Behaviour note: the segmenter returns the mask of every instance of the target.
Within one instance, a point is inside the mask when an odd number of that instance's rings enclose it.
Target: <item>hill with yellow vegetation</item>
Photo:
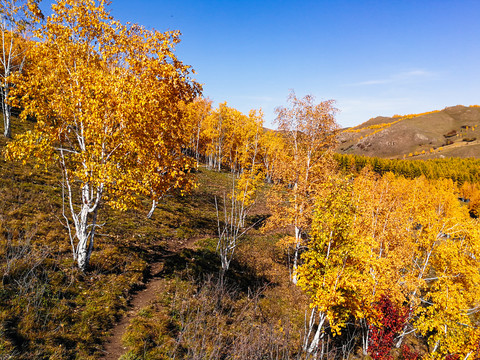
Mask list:
[[[389,158],[411,158],[424,159],[448,157],[480,157],[480,107],[476,106],[466,106],[458,105],[444,109],[424,113],[401,116],[385,117],[379,116],[353,128],[344,129],[339,136],[338,152],[344,154],[351,154]]]

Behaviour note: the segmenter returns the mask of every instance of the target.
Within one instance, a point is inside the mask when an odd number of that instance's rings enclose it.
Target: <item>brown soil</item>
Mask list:
[[[145,288],[133,294],[130,303],[130,308],[123,318],[113,327],[110,339],[105,343],[103,360],[117,360],[125,353],[125,349],[122,344],[122,338],[131,320],[135,318],[140,310],[148,305],[157,298],[158,294],[165,290],[165,282],[161,275],[164,264],[163,260],[151,265],[151,277],[145,285]],[[174,255],[184,249],[195,249],[195,243],[199,240],[194,238],[183,241],[179,241],[172,243],[169,247],[170,255],[166,255],[166,257]]]

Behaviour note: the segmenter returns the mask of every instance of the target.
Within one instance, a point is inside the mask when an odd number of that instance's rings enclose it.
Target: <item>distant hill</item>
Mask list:
[[[351,154],[389,158],[407,158],[423,159],[449,157],[480,157],[480,106],[467,106],[459,105],[421,114],[416,114],[401,116],[385,117],[379,116],[353,128],[344,129],[339,136],[339,144],[336,151],[343,154]]]

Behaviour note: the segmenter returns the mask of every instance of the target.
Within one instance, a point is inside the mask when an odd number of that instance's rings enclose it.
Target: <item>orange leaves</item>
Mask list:
[[[78,254],[85,252],[86,239],[93,240],[97,208],[104,195],[108,204],[119,209],[125,209],[135,205],[140,194],[148,195],[157,200],[174,188],[188,189],[194,181],[188,170],[193,161],[182,153],[189,140],[189,125],[184,119],[184,110],[180,104],[192,101],[200,92],[201,86],[190,78],[190,68],[182,64],[173,53],[174,44],[178,42],[179,32],[160,33],[135,25],[124,26],[112,18],[102,2],[91,0],[60,0],[53,6],[54,13],[36,34],[40,41],[32,51],[36,64],[23,75],[15,78],[14,94],[22,97],[23,116],[32,115],[38,120],[34,131],[9,144],[8,151],[12,159],[34,155],[44,160],[52,159],[55,152],[64,174],[71,213],[79,243]],[[93,224],[87,226],[88,214],[93,214]],[[80,204],[74,204],[75,192],[80,195]],[[86,263],[79,260],[82,269]]]
[[[6,160],[18,160],[24,163],[30,158],[35,158],[37,166],[41,164],[46,165],[52,160],[56,159],[54,150],[51,145],[49,137],[39,137],[35,131],[29,131],[25,133],[17,136],[14,143],[11,142],[7,144],[4,152]]]
[[[25,112],[44,120],[46,125],[36,128],[38,132],[53,135],[59,146],[69,150],[73,161],[74,154],[78,153],[79,176],[84,171],[83,181],[91,181],[91,175],[117,192],[122,188],[130,190],[141,187],[146,181],[145,176],[158,172],[175,171],[168,181],[186,174],[171,167],[183,168],[189,166],[189,161],[182,160],[181,151],[187,136],[184,132],[181,109],[176,105],[180,100],[190,101],[200,89],[198,84],[190,81],[187,69],[173,54],[173,44],[178,42],[178,32],[160,33],[149,31],[135,25],[127,27],[114,20],[102,5],[92,0],[78,1],[67,0],[58,2],[54,7],[55,12],[37,35],[44,41],[35,48],[37,68],[18,80],[18,92],[24,96]],[[150,186],[159,194],[170,186],[163,180],[165,176]],[[128,171],[132,167],[142,166],[142,172]],[[118,181],[129,184],[119,187]],[[183,182],[176,181],[180,187]]]
[[[460,189],[460,195],[463,201],[467,202],[470,213],[477,218],[480,217],[480,190],[476,184],[472,184],[465,182]]]

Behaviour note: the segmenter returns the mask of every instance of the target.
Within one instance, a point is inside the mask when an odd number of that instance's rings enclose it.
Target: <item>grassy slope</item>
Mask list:
[[[199,186],[193,193],[185,197],[169,196],[159,205],[152,219],[145,218],[150,204],[145,200],[143,208],[122,213],[103,208],[98,222],[105,223],[98,236],[89,271],[85,274],[78,272],[72,260],[66,231],[60,223],[62,210],[59,177],[55,169],[35,169],[31,164],[23,165],[0,160],[0,273],[2,280],[0,287],[0,357],[22,359],[97,359],[102,353],[103,344],[112,327],[126,309],[131,292],[142,287],[149,275],[149,264],[159,261],[165,261],[164,273],[167,293],[160,295],[153,309],[142,311],[158,324],[168,324],[152,343],[164,338],[174,343],[181,331],[177,316],[182,311],[175,307],[186,301],[190,310],[195,304],[188,303],[192,298],[192,292],[201,291],[213,312],[206,315],[208,319],[221,319],[225,342],[232,342],[232,333],[244,334],[258,324],[257,339],[268,332],[275,346],[285,352],[291,352],[298,348],[306,301],[297,288],[290,285],[286,268],[283,262],[283,252],[274,246],[277,238],[274,234],[265,235],[254,229],[239,249],[226,283],[228,290],[222,306],[213,301],[217,290],[208,285],[214,283],[219,270],[214,241],[216,226],[214,195],[222,195],[229,184],[228,174],[211,172],[203,169],[198,173]],[[199,244],[195,250],[185,250],[173,253],[167,249],[188,238],[198,239]],[[126,337],[132,356],[140,345],[146,350],[144,339],[136,339],[135,325]],[[179,346],[163,348],[165,352],[177,351],[179,355],[188,353],[188,343]],[[251,211],[252,220],[267,213],[263,205]],[[19,133],[32,125],[28,123],[14,126],[13,133]],[[218,307],[232,310],[221,318],[214,314]],[[251,344],[247,337],[237,337],[237,342],[242,339]],[[0,137],[0,148],[4,147],[5,139]],[[175,295],[176,302],[171,300],[171,294]],[[142,331],[143,336],[150,336],[148,332]],[[166,321],[155,321],[166,316]]]
[[[121,221],[110,214],[105,215],[106,224],[105,229],[114,227],[117,232],[110,232],[110,236],[99,236],[92,260],[91,271],[85,274],[79,273],[72,260],[66,229],[61,225],[62,207],[59,177],[55,169],[36,169],[30,164],[25,164],[6,162],[2,159],[0,163],[0,244],[0,272],[2,279],[0,290],[0,358],[11,356],[20,359],[45,358],[61,359],[76,358],[97,358],[107,331],[126,308],[129,291],[141,285],[147,272],[147,248],[153,245],[144,243],[138,255],[133,253],[136,245],[133,236],[128,236],[128,227],[135,222],[133,214],[120,214],[126,221]],[[27,123],[13,129],[14,134],[22,131],[32,125]],[[4,148],[5,140],[2,136],[0,146]],[[152,223],[151,233],[156,225]]]
[[[222,359],[260,359],[293,358],[300,348],[307,300],[300,290],[290,283],[283,252],[277,245],[278,234],[265,234],[259,229],[253,228],[247,237],[242,239],[239,248],[223,283],[219,280],[220,262],[216,252],[216,241],[213,233],[199,240],[193,249],[183,249],[165,260],[163,292],[158,294],[152,305],[145,307],[131,323],[123,339],[127,352],[121,359],[201,359],[205,358]],[[211,172],[202,168],[200,175],[198,193],[204,193],[202,197],[216,195],[221,196],[230,185],[229,174]],[[257,206],[251,211],[247,221],[251,223],[266,215],[264,191],[260,196]],[[212,198],[200,211],[212,221],[216,220]]]

